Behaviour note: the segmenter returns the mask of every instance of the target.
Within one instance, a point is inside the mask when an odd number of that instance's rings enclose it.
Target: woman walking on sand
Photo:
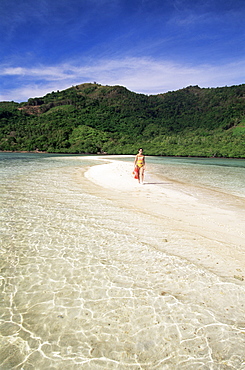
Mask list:
[[[143,154],[143,150],[144,149],[140,148],[137,155],[135,157],[134,166],[136,167],[138,174],[138,182],[142,184],[144,183],[144,179],[145,163],[145,156]]]

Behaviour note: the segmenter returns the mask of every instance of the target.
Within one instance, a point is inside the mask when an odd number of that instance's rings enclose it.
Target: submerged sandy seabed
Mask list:
[[[154,226],[158,226],[164,235],[165,246],[164,250],[171,254],[179,256],[206,268],[222,277],[229,278],[244,282],[245,270],[245,203],[243,199],[216,191],[173,181],[168,179],[156,178],[151,171],[151,167],[146,168],[144,185],[140,185],[133,177],[133,163],[115,160],[119,157],[108,156],[104,157],[93,157],[96,161],[100,160],[102,164],[91,166],[84,176],[98,186],[97,191],[102,191],[98,188],[104,188],[103,195],[115,200],[121,206],[129,208],[153,218]]]
[[[245,327],[244,316],[245,301],[244,260],[244,204],[241,198],[185,183],[178,183],[166,178],[153,175],[154,166],[147,165],[145,185],[139,185],[132,175],[133,157],[121,161],[116,157],[108,156],[95,158],[88,157],[87,166],[84,166],[84,156],[76,158],[74,167],[73,157],[62,157],[61,165],[54,166],[16,177],[14,182],[8,181],[5,187],[3,241],[1,251],[1,292],[3,297],[0,307],[0,369],[12,369],[97,370],[101,369],[134,370],[244,370]],[[63,166],[63,160],[71,161],[72,166]]]

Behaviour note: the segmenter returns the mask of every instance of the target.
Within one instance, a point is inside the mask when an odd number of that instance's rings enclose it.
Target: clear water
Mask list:
[[[0,157],[1,175],[0,185],[1,203],[1,246],[0,363],[0,369],[189,369],[245,369],[245,325],[245,290],[243,281],[228,281],[192,263],[163,251],[164,236],[147,215],[117,206],[114,202],[92,192],[88,180],[84,180],[82,172],[90,162],[82,158],[57,156],[2,153]],[[147,158],[160,176],[164,174],[173,179],[195,181],[206,186],[214,186],[243,197],[244,166],[224,166],[196,161],[169,159]]]
[[[201,185],[213,189],[217,189],[226,193],[245,197],[245,160],[241,159],[224,159],[214,158],[210,159],[190,158],[154,158],[153,160],[149,159],[150,163],[159,163],[157,173],[161,174],[172,179]]]
[[[231,159],[209,158],[184,158],[162,157],[147,157],[147,163],[156,175],[173,180],[203,186],[212,189],[216,189],[225,193],[245,197],[245,159]],[[126,160],[122,158],[121,160]]]

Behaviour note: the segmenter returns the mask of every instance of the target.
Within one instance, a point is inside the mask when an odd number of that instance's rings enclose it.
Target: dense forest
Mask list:
[[[121,86],[103,86],[96,83],[85,83],[65,90],[49,93],[43,97],[31,98],[26,102],[19,103],[13,102],[0,102],[0,151],[43,151],[53,153],[86,153],[131,154],[136,152],[139,147],[143,147],[146,155],[224,157],[245,158],[245,84],[236,86],[215,88],[201,88],[197,86],[190,86],[180,90],[149,96],[132,92]]]

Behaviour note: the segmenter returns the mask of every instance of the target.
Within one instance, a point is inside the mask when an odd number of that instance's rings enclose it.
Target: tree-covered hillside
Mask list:
[[[94,83],[87,83],[71,87],[63,91],[52,92],[43,97],[33,98],[24,103],[6,102],[0,102],[0,150],[27,151],[41,151],[67,153],[96,153],[123,154],[134,153],[139,146],[143,146],[146,154],[151,155],[210,156],[235,157],[240,158],[245,157],[245,85],[207,89],[191,86],[180,90],[157,95],[148,96],[134,93],[121,86],[104,86]]]

